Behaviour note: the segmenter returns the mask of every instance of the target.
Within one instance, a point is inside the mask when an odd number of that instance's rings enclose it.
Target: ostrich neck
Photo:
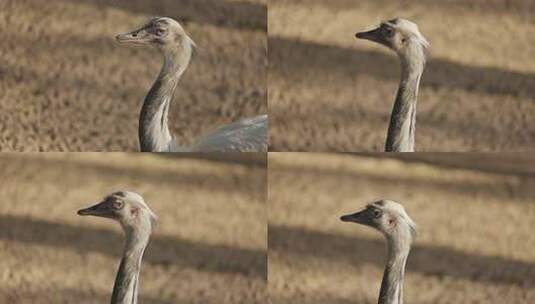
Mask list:
[[[378,303],[381,304],[403,304],[403,285],[406,263],[410,250],[410,240],[403,241],[392,238],[387,240],[387,248],[388,252],[387,256],[387,260],[382,281]]]
[[[141,262],[143,254],[149,240],[149,234],[142,234],[135,231],[126,232],[126,237],[127,235],[124,251],[114,285],[111,302],[111,304],[137,304],[137,300],[139,276],[141,268]]]
[[[140,115],[139,126],[139,133],[140,147],[142,152],[163,152],[168,151],[172,138],[168,125],[168,115],[169,105],[178,84],[179,79],[185,70],[189,62],[189,54],[186,58],[178,53],[173,52],[164,55],[164,62],[160,72],[156,80],[149,91],[144,101]]]
[[[416,46],[400,57],[401,63],[401,78],[390,120],[385,148],[385,152],[414,152],[416,111],[418,90],[421,77],[425,64],[425,57],[421,48]]]

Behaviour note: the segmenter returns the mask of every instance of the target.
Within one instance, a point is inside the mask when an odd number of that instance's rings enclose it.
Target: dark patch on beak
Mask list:
[[[384,44],[384,42],[382,36],[380,32],[380,28],[376,28],[376,29],[364,32],[359,32],[355,34],[356,38],[361,39],[369,40],[375,42],[379,43]]]
[[[114,213],[111,209],[106,202],[102,202],[87,208],[78,210],[77,214],[83,216],[97,216],[101,217],[114,218]]]
[[[340,220],[346,222],[354,222],[356,223],[370,226],[372,223],[371,219],[366,209],[358,212],[351,214],[344,215],[340,217]]]

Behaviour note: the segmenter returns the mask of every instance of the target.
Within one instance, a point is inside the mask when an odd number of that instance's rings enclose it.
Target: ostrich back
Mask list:
[[[207,135],[203,137],[190,147],[186,148],[182,148],[175,145],[171,145],[171,152],[267,152],[268,145],[267,141],[268,119],[267,115],[261,115],[252,118],[248,118],[219,128],[211,132]]]

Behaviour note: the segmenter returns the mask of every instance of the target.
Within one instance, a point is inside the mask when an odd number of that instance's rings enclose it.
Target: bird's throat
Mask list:
[[[143,152],[167,152],[172,141],[172,137],[168,125],[168,116],[169,106],[181,76],[185,70],[189,62],[183,62],[171,55],[165,55],[164,62],[161,71],[148,93],[144,101],[140,115],[139,126],[139,132],[140,150]]]
[[[385,148],[385,152],[414,152],[415,140],[415,131],[416,113],[418,90],[421,77],[425,64],[425,58],[422,49],[421,53],[415,50],[414,58],[401,58],[401,78],[390,120]]]
[[[114,285],[111,302],[111,304],[137,304],[137,300],[139,281],[139,276],[141,269],[141,261],[146,247],[148,243],[149,238],[127,233],[127,239],[124,251]]]
[[[378,303],[381,304],[403,304],[403,286],[406,262],[410,251],[410,241],[406,242],[401,242],[398,240],[389,240],[388,245],[387,262],[386,264],[382,281]]]

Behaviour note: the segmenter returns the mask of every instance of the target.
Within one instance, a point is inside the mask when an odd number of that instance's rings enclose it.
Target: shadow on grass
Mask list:
[[[279,164],[274,159],[274,164],[270,173],[277,174],[287,174],[304,177],[308,175],[319,180],[325,181],[330,180],[343,180],[348,183],[356,185],[367,185],[371,184],[390,189],[399,187],[413,189],[424,189],[438,191],[442,193],[461,194],[469,196],[488,197],[495,199],[503,199],[504,203],[508,203],[511,199],[531,201],[535,194],[535,188],[531,187],[535,182],[532,178],[527,178],[518,184],[514,183],[508,183],[503,180],[487,180],[449,179],[444,180],[430,179],[423,176],[403,176],[405,177],[391,176],[384,172],[362,172],[358,170],[351,171],[333,168],[296,167]],[[372,157],[381,158],[390,156],[378,156],[372,153]],[[448,153],[443,157],[447,157],[453,153]],[[368,154],[357,154],[362,155],[370,156]],[[445,177],[449,172],[444,172]],[[360,161],[355,157],[356,162]]]
[[[94,162],[85,162],[68,159],[40,159],[26,158],[23,160],[15,154],[2,154],[0,157],[0,163],[14,161],[23,161],[26,168],[39,168],[40,171],[49,170],[59,173],[65,170],[79,172],[80,176],[86,176],[96,180],[100,176],[104,176],[108,179],[113,178],[119,181],[138,181],[144,183],[152,183],[156,185],[173,187],[180,191],[181,188],[194,189],[197,191],[219,191],[225,193],[242,193],[256,199],[263,197],[266,187],[266,173],[253,168],[241,173],[234,172],[226,176],[204,173],[195,172],[194,170],[181,172],[176,170],[160,168],[156,170],[150,170],[145,166],[123,168]],[[69,181],[64,182],[65,187],[69,187]]]
[[[495,256],[487,256],[474,253],[468,253],[442,246],[432,246],[415,244],[408,261],[407,271],[420,273],[426,276],[441,278],[450,277],[464,279],[472,281],[514,285],[531,288],[535,287],[535,263],[513,260]],[[268,239],[269,249],[284,254],[291,254],[297,256],[311,256],[345,263],[358,266],[370,263],[380,268],[384,267],[385,251],[385,241],[358,238],[277,225],[269,225],[269,235]]]
[[[428,10],[437,10],[446,14],[452,14],[460,11],[464,11],[468,10],[476,12],[495,13],[513,13],[520,16],[534,20],[535,12],[535,3],[531,0],[450,0],[446,1],[424,0],[418,1],[400,1],[398,6],[403,6],[404,11],[411,11],[417,8]],[[319,6],[332,11],[338,11],[350,9],[358,9],[360,3],[365,2],[370,5],[374,5],[378,8],[390,7],[393,3],[389,0],[377,0],[356,2],[352,0],[334,0],[330,1],[318,0],[307,0],[307,7],[314,6]],[[302,4],[302,0],[270,0],[275,3],[280,2],[295,4]]]
[[[526,177],[535,177],[535,156],[531,153],[364,153],[355,155],[360,156],[364,156],[376,158],[388,158],[400,160],[409,163],[424,163],[436,166],[448,168],[463,169],[492,173],[496,174],[511,175]]]
[[[321,74],[330,75],[337,74],[342,78],[352,79],[357,75],[369,75],[379,79],[384,79],[396,81],[399,79],[399,63],[395,55],[388,55],[381,52],[359,50],[315,43],[280,37],[269,37],[269,51],[270,73],[275,73],[289,82],[302,83],[312,86],[317,85],[321,86],[323,81],[316,76]],[[444,59],[436,59],[430,58],[420,84],[424,87],[458,89],[466,91],[473,91],[488,94],[502,94],[532,98],[535,94],[535,74],[510,71],[497,68],[491,68],[470,66]],[[307,77],[313,74],[313,78]]]
[[[266,251],[238,248],[225,245],[212,245],[181,239],[175,237],[155,234],[152,238],[144,258],[144,263],[166,267],[176,266],[192,268],[201,271],[235,274],[267,280],[267,255]],[[0,239],[40,245],[57,248],[59,250],[74,250],[81,253],[96,252],[115,258],[119,261],[124,237],[121,233],[104,229],[80,227],[74,225],[55,223],[16,216],[0,215]]]
[[[232,152],[228,153],[162,153],[158,155],[166,158],[187,159],[201,159],[224,163],[233,164],[263,168],[267,168],[267,154],[263,152],[254,153],[250,152],[243,153],[237,152],[235,153]]]
[[[111,298],[111,289],[109,294],[96,293],[91,291],[68,288],[54,289],[50,288],[46,290],[29,292],[26,290],[12,290],[3,291],[0,295],[0,301],[5,300],[3,303],[53,303],[50,301],[59,297],[62,301],[56,303],[82,303],[86,304],[97,303],[108,303]],[[148,296],[144,295],[143,288],[138,297],[139,303],[154,304],[164,304],[168,302]],[[84,285],[79,288],[84,288]]]
[[[284,295],[270,294],[270,303],[277,304],[296,304],[294,303],[303,304],[323,304],[327,303],[332,304],[353,304],[358,303],[353,299],[344,299],[337,296],[331,295],[313,293],[305,293],[299,292],[298,296],[297,294]]]
[[[171,17],[183,22],[207,23],[216,26],[267,31],[267,9],[266,5],[252,3],[245,1],[205,0],[69,0],[70,3],[76,2],[101,7],[113,7],[139,14],[145,14],[155,16],[166,16]]]

